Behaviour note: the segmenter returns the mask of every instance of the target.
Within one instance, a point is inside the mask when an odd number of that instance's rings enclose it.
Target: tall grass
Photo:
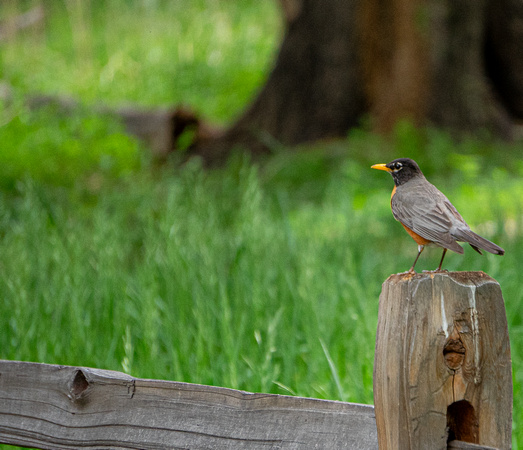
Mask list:
[[[100,366],[129,371],[137,376],[183,380],[266,392],[287,392],[338,399],[337,377],[344,381],[345,400],[371,402],[372,345],[368,348],[353,343],[373,341],[380,274],[373,263],[361,264],[365,251],[354,244],[363,236],[349,225],[346,215],[329,205],[314,221],[314,210],[292,211],[283,199],[265,195],[255,167],[240,163],[223,178],[206,174],[195,163],[178,173],[176,179],[146,180],[102,192],[96,204],[85,210],[56,192],[49,192],[27,181],[13,207],[8,209],[9,201],[2,201],[2,277],[0,289],[4,296],[1,327],[10,331],[2,335],[2,358]],[[365,301],[368,279],[373,278],[372,299]]]
[[[135,376],[195,382],[263,392],[286,393],[372,404],[372,369],[378,298],[382,281],[391,273],[408,269],[417,249],[391,217],[388,202],[389,181],[369,173],[368,167],[344,159],[325,181],[316,182],[317,201],[303,200],[302,182],[283,190],[267,166],[260,168],[240,158],[221,171],[205,172],[196,160],[172,173],[138,174],[105,187],[87,204],[78,201],[75,191],[44,187],[29,180],[19,183],[17,195],[4,194],[0,201],[0,290],[2,297],[0,308],[0,358],[101,367],[129,372]],[[521,267],[521,234],[503,230],[503,224],[521,216],[522,203],[501,206],[482,231],[506,247],[507,253],[503,258],[466,251],[465,256],[450,254],[445,263],[450,270],[484,270],[500,281],[506,299],[515,372],[515,440],[521,435],[521,364],[523,360],[521,311],[523,300],[517,274]],[[523,188],[518,179],[506,179],[494,194],[486,189],[472,196],[458,188],[448,193],[459,208],[469,205],[471,222],[482,220],[481,206]],[[428,251],[421,257],[420,268],[435,268],[440,253]],[[364,200],[357,195],[362,186],[368,191]]]

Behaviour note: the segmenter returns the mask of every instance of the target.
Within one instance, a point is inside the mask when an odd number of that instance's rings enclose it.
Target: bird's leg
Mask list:
[[[424,248],[424,245],[418,245],[418,253],[416,258],[412,266],[409,270],[408,273],[416,273],[414,269],[415,266]]]
[[[437,272],[441,272],[442,270],[442,264],[447,251],[446,247],[445,249],[444,247],[442,257],[440,261],[439,265],[436,271]]]

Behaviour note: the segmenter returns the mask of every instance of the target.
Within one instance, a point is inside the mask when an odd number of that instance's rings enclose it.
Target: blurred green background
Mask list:
[[[400,157],[414,157],[432,182],[442,189],[475,230],[505,248],[506,256],[480,256],[467,247],[464,256],[450,253],[444,262],[448,270],[483,270],[500,282],[506,302],[514,371],[514,449],[523,448],[523,322],[523,293],[518,278],[522,270],[523,143],[503,143],[486,136],[471,136],[456,143],[448,134],[434,129],[417,130],[408,122],[398,123],[392,136],[386,139],[370,132],[364,123],[341,140],[276,150],[273,155],[257,162],[237,153],[221,168],[204,169],[197,158],[182,164],[176,155],[162,165],[155,164],[144,145],[126,134],[117,119],[94,112],[93,104],[135,104],[143,106],[188,105],[214,123],[227,124],[237,117],[266,79],[283,32],[277,1],[242,0],[140,1],[9,1],[0,3],[1,23],[39,4],[45,6],[46,20],[40,25],[2,37],[0,41],[0,243],[0,358],[121,370],[136,376],[216,385],[251,391],[307,396],[372,404],[372,374],[378,301],[382,282],[392,273],[408,270],[416,254],[416,246],[392,216],[389,203],[392,180],[383,173],[370,170],[370,165]],[[27,100],[36,94],[73,96],[82,107],[68,115],[51,106],[36,111],[26,108]],[[418,270],[436,268],[441,252],[427,249],[420,258]]]

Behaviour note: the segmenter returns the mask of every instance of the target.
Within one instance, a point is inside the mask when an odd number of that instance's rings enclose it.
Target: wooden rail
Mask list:
[[[256,394],[218,387],[166,381],[139,379],[117,372],[79,367],[62,366],[0,360],[0,443],[49,449],[108,448],[149,449],[335,449],[377,450],[377,437],[373,406],[278,395]]]

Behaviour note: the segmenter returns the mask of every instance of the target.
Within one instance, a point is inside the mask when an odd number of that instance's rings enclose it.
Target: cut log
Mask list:
[[[154,158],[158,160],[165,160],[174,150],[184,151],[193,146],[218,138],[224,132],[218,127],[212,126],[197,115],[194,111],[182,106],[170,108],[161,108],[145,109],[136,105],[130,105],[119,107],[113,107],[105,105],[97,105],[92,108],[92,113],[111,116],[120,120],[128,134],[136,137],[150,149]],[[82,105],[73,98],[66,96],[59,96],[37,95],[29,98],[27,104],[30,109],[36,110],[48,107],[56,108],[57,112],[64,114],[70,114],[82,111]],[[180,144],[182,140],[184,141],[182,149]]]

